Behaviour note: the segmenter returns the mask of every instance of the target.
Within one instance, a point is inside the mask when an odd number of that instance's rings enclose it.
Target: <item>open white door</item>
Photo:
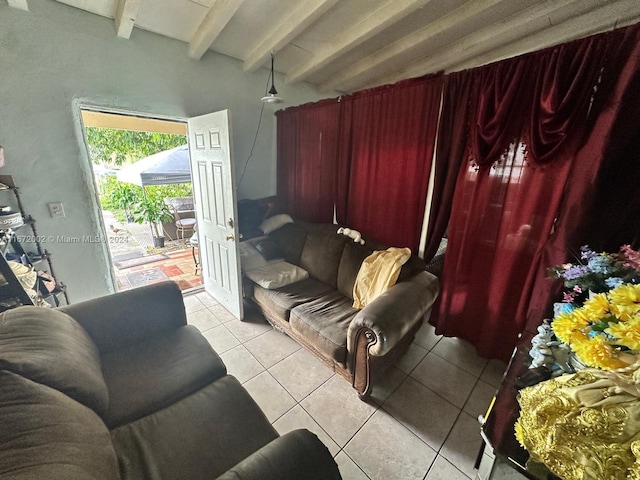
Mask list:
[[[196,206],[197,228],[204,286],[206,291],[235,316],[239,319],[243,319],[243,311],[240,267],[237,238],[235,174],[231,138],[230,111],[225,110],[188,119],[188,139],[191,163],[193,189]]]

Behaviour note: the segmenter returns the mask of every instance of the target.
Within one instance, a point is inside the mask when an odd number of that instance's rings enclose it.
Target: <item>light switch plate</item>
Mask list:
[[[52,203],[48,203],[48,207],[50,212],[51,217],[65,217],[65,214],[63,206],[61,202],[54,202]]]

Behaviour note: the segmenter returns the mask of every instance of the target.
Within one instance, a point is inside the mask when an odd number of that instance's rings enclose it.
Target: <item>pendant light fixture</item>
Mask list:
[[[274,82],[274,53],[275,52],[271,51],[271,87],[267,95],[261,98],[262,103],[271,103],[269,104],[281,103],[284,101],[281,97],[277,96],[278,93],[275,87]]]

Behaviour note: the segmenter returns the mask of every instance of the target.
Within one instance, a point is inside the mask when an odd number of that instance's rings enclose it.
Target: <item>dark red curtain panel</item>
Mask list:
[[[516,143],[503,156],[504,160],[497,166],[479,169],[470,163],[460,173],[449,233],[449,240],[441,286],[439,310],[434,317],[437,333],[466,339],[476,346],[479,354],[486,358],[509,359],[517,336],[524,328],[524,321],[515,318],[526,281],[538,248],[550,231],[572,164],[568,161],[558,161],[543,169],[525,165],[525,145]]]
[[[473,153],[475,162],[481,166],[490,165],[497,161],[513,141],[520,139],[521,127],[524,120],[523,109],[529,106],[527,91],[531,91],[533,63],[523,58],[519,58],[479,68],[474,70],[475,83],[477,88],[473,90],[472,100],[474,104],[472,125]]]
[[[574,148],[583,141],[583,136],[589,133],[595,117],[594,113],[600,110],[600,102],[606,97],[602,93],[610,90],[613,79],[611,75],[601,75],[608,68],[618,71],[618,67],[607,63],[615,61],[616,39],[620,34],[589,37],[578,42],[569,43],[533,54],[530,59],[538,70],[535,76],[536,83],[532,91],[531,116],[528,122],[528,134],[526,138],[531,160],[539,164],[545,164],[559,157],[562,148],[567,147]]]
[[[282,204],[281,207],[286,211],[290,211],[290,204],[295,204],[296,194],[295,188],[298,165],[298,123],[299,109],[288,109],[276,112],[277,122],[277,197]]]
[[[468,71],[446,75],[438,131],[438,138],[434,177],[434,183],[424,256],[425,261],[430,261],[434,256],[447,229],[451,212],[451,207],[457,179],[463,161],[467,158],[466,143],[468,128],[468,113],[471,90],[472,74]]]
[[[433,154],[442,86],[442,76],[408,80],[401,83],[360,92],[343,101],[349,104],[350,123],[343,123],[342,135],[344,142],[350,145],[348,154],[350,161],[347,205],[338,207],[340,212],[346,211],[346,218],[337,218],[340,223],[364,232],[389,245],[404,246],[417,250],[424,212],[431,163]]]
[[[572,260],[571,253],[579,251],[579,246],[587,244],[597,251],[616,251],[622,244],[631,244],[635,249],[640,248],[640,121],[640,25],[636,25],[607,34],[606,39],[613,48],[608,55],[608,61],[602,73],[600,95],[593,100],[598,105],[593,126],[583,146],[575,153],[570,180],[566,186],[565,197],[558,214],[554,230],[540,250],[537,269],[533,270],[524,290],[529,295],[523,295],[518,315],[527,319],[526,329],[534,333],[542,318],[551,314],[551,306],[561,285],[549,281],[545,274],[546,267]]]
[[[278,112],[278,195],[286,205],[290,214],[299,219],[307,221],[328,223],[332,221],[337,191],[336,185],[338,150],[338,133],[340,121],[340,104],[338,99],[331,99]]]
[[[611,132],[611,122],[591,131],[586,111],[600,122],[602,97],[611,98],[613,93],[600,88],[594,98],[593,93],[601,83],[598,76],[579,72],[602,72],[605,83],[619,76],[615,68],[621,55],[629,54],[609,47],[619,42],[619,31],[472,70],[474,81],[471,96],[479,100],[472,104],[470,116],[474,128],[468,145],[470,157],[458,178],[449,231],[449,242],[442,279],[439,304],[431,318],[437,333],[464,338],[472,342],[483,357],[508,360],[519,334],[525,327],[532,302],[549,301],[549,292],[533,292],[547,267],[567,260],[557,255],[567,247],[560,240],[549,242],[550,233],[560,228],[554,222],[572,196],[585,200],[585,193],[592,190],[594,176],[603,160],[603,149],[575,152],[586,140],[588,144],[598,137],[606,138]],[[573,200],[572,222],[584,217],[588,202],[579,204]],[[574,86],[558,73],[565,71],[580,76],[588,85]],[[536,159],[530,143],[535,134],[539,142]],[[590,42],[603,42],[596,48],[585,48]],[[574,109],[563,108],[563,102],[573,103]],[[539,122],[537,128],[531,128],[531,118]],[[527,74],[527,78],[503,78],[514,76]]]

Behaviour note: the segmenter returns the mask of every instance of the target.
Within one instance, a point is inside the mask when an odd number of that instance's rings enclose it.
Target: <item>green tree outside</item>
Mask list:
[[[131,164],[150,155],[186,144],[186,137],[182,135],[124,130],[95,127],[86,127],[87,143],[92,163],[110,168]],[[101,209],[112,211],[119,221],[124,222],[131,215],[133,206],[143,199],[142,187],[124,182],[118,182],[114,175],[101,177],[98,182],[100,197]],[[166,185],[148,186],[145,190],[147,197],[156,198],[182,197],[192,195],[192,188],[191,183]]]
[[[145,132],[94,127],[86,127],[86,133],[89,152],[93,163],[110,167],[126,165],[137,161],[150,155],[186,144],[187,140],[184,135],[169,134],[153,132]]]

